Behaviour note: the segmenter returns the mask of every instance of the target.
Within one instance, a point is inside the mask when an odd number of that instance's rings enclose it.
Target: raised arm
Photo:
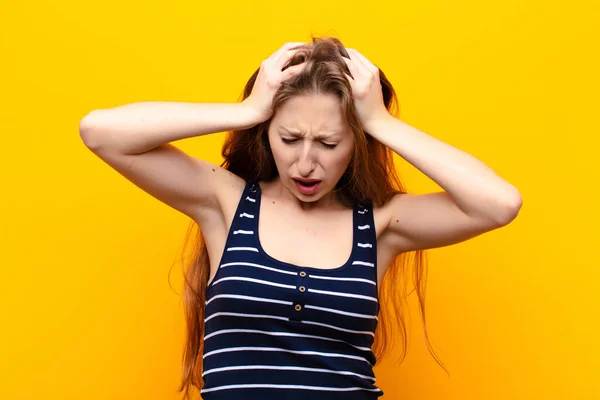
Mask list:
[[[199,223],[214,214],[215,209],[222,212],[219,199],[234,193],[239,194],[244,184],[242,179],[219,167],[208,162],[188,155],[170,143],[177,140],[218,132],[248,129],[271,118],[273,95],[283,81],[301,71],[303,64],[295,65],[282,71],[285,64],[302,43],[290,42],[285,44],[268,58],[262,62],[249,96],[240,103],[141,102],[113,108],[92,111],[81,120],[79,129],[82,140],[89,149],[127,179],[157,199],[191,217]]]
[[[211,163],[188,155],[170,143],[177,140],[224,131],[247,128],[260,122],[255,115],[254,109],[243,103],[218,103],[140,102],[109,109],[94,110],[80,121],[80,135],[85,145],[95,154],[135,185],[159,200],[198,221],[202,219],[205,211],[214,211],[220,206],[218,201],[220,188],[244,185],[240,178]]]

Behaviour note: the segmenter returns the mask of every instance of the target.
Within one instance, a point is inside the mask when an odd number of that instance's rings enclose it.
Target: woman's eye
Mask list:
[[[291,144],[296,142],[300,139],[295,139],[281,138],[282,142],[283,142],[286,144]],[[338,145],[336,144],[330,144],[322,142],[321,143],[322,145],[329,149],[332,149],[336,147]]]

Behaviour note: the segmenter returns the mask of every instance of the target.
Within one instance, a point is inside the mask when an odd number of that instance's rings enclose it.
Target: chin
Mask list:
[[[296,197],[301,201],[305,203],[311,203],[316,202],[321,199],[324,196],[320,194],[310,195],[305,195],[301,193],[296,193]]]

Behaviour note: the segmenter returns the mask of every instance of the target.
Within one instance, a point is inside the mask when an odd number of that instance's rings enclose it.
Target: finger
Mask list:
[[[280,57],[275,63],[275,67],[276,67],[279,72],[283,69],[284,65],[287,65],[292,57],[295,55],[299,48],[298,47],[294,47],[294,48],[288,50],[280,56]]]
[[[370,69],[365,65],[357,53],[354,49],[347,49],[352,61],[353,61],[355,65],[357,70],[363,75],[367,76],[371,73]]]
[[[351,74],[351,77],[354,81],[359,76],[360,72],[357,67],[355,63],[352,59],[348,59],[344,57],[342,57],[342,58],[348,67],[349,70]]]
[[[282,49],[289,49],[298,46],[305,46],[308,44],[305,42],[286,42],[282,47]]]
[[[354,49],[349,49],[353,51],[352,52],[353,56],[358,59],[362,66],[363,66],[370,71],[373,72],[379,71],[378,67],[376,66],[372,63],[361,53],[358,50]]]
[[[287,43],[286,43],[271,56],[270,58],[272,58],[274,65],[277,65],[282,56],[289,52],[290,50],[294,50],[299,47],[305,46],[307,44],[303,42],[289,42]]]
[[[281,77],[281,81],[284,81],[296,75],[302,71],[306,64],[302,63],[290,67],[286,69],[282,73]]]
[[[285,53],[290,48],[300,44],[299,42],[289,42],[287,43],[286,43],[278,49],[268,57],[262,61],[262,64],[273,65],[274,65],[284,52]]]
[[[344,72],[343,73],[346,78],[347,78],[351,85],[352,86],[353,84],[352,83],[354,79],[353,78],[353,77]]]

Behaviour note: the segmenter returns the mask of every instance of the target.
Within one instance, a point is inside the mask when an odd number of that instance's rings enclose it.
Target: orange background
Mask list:
[[[598,6],[589,1],[510,0],[490,3],[472,0],[401,2],[248,2],[36,1],[22,3],[5,1],[0,7],[0,165],[1,181],[0,392],[0,399],[178,399],[184,324],[180,296],[182,279],[178,258],[189,219],[140,191],[86,150],[78,135],[78,122],[88,111],[140,101],[236,102],[245,83],[259,63],[287,41],[308,41],[310,33],[335,35],[383,69],[398,91],[402,120],[478,157],[520,189],[525,205],[512,225],[458,245],[431,251],[427,298],[428,328],[436,350],[452,375],[447,376],[425,349],[420,317],[413,296],[410,346],[407,360],[399,367],[389,361],[375,370],[385,398],[406,400],[599,399],[599,305],[600,281],[598,190],[599,177],[598,70]],[[191,154],[219,163],[223,133],[176,143]],[[411,193],[437,190],[435,184],[401,159],[397,166]]]

